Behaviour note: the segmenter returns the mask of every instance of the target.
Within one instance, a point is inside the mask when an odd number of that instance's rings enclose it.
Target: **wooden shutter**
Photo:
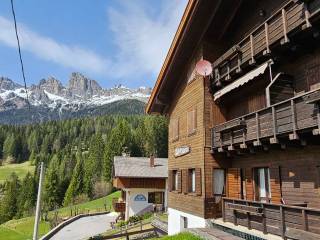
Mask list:
[[[270,184],[271,198],[271,202],[274,203],[281,203],[281,190],[280,173],[280,167],[272,167],[268,170],[270,170]]]
[[[173,171],[171,170],[169,170],[168,175],[168,189],[171,193],[172,190],[173,184],[174,179],[173,181]]]
[[[197,127],[197,112],[195,107],[194,109],[188,112],[187,115],[187,122],[188,134],[191,134],[195,132]]]
[[[246,200],[254,200],[254,195],[253,178],[253,169],[251,168],[246,168],[245,171],[245,188],[246,196]]]
[[[173,119],[172,122],[172,138],[173,140],[177,140],[179,137],[179,119]]]
[[[177,170],[178,178],[178,184],[177,189],[180,194],[182,191],[182,170]]]
[[[196,179],[196,194],[200,196],[202,194],[202,190],[201,177],[201,168],[197,168],[195,169]]]
[[[182,172],[182,189],[183,193],[188,193],[188,178],[189,180],[188,175],[188,169],[183,169]]]
[[[231,198],[241,198],[241,181],[240,172],[240,168],[229,168],[227,171],[227,184],[228,190],[227,188],[228,197]]]

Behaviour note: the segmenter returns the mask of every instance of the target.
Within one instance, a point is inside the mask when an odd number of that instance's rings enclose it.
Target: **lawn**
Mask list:
[[[32,166],[29,161],[26,162],[18,164],[6,164],[2,166],[0,166],[0,183],[2,183],[14,172],[16,173],[20,180],[29,172],[32,173],[34,172],[35,166]]]
[[[21,240],[32,239],[33,230],[34,222],[34,217],[21,218],[23,219],[12,220],[0,225],[0,239],[13,240]],[[120,192],[114,192],[108,196],[84,203],[72,206],[73,209],[76,206],[79,210],[85,212],[89,211],[90,213],[104,211],[105,207],[104,204],[106,204],[108,209],[112,209],[112,198],[120,197]],[[41,222],[39,230],[39,236],[46,234],[50,230],[50,226],[48,222]],[[57,210],[60,217],[65,217],[70,216],[70,207],[66,207]],[[50,212],[49,217],[53,216],[53,212]]]
[[[203,239],[190,233],[184,232],[186,233],[182,233],[175,235],[171,236],[167,236],[159,238],[155,238],[154,240],[201,240]]]

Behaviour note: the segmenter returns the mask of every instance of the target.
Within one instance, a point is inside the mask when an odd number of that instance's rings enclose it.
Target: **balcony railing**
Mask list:
[[[241,225],[251,229],[259,230],[266,234],[267,233],[278,235],[284,238],[297,239],[320,239],[320,209],[315,209],[306,207],[305,204],[287,205],[267,203],[237,199],[227,198],[223,198],[222,204],[223,214],[223,221],[232,223],[235,225]]]
[[[126,209],[126,203],[123,201],[121,201],[117,198],[113,198],[112,200],[112,204],[115,212],[122,213],[124,213]]]
[[[250,143],[254,146],[260,146],[264,142],[275,144],[279,143],[279,138],[288,136],[290,140],[299,140],[299,133],[303,131],[312,131],[313,135],[320,135],[320,89],[318,89],[289,99],[272,105],[271,106],[229,121],[216,126],[212,130],[212,149],[221,152],[228,150],[234,150],[236,146],[240,148],[247,148],[247,144]]]
[[[220,81],[229,81],[233,76],[237,76],[245,66],[252,65],[256,63],[257,58],[271,53],[273,47],[278,43],[282,45],[290,42],[290,36],[294,33],[299,32],[304,29],[311,28],[312,24],[320,13],[320,0],[300,0],[302,1],[291,0],[263,23],[256,28],[237,44],[230,49],[213,63],[213,67],[215,72],[215,85],[216,83],[219,87]]]

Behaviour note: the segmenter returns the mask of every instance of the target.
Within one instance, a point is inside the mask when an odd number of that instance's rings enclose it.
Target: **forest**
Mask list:
[[[168,125],[166,118],[157,116],[131,115],[132,116],[110,115],[91,118],[86,118],[58,121],[54,121],[38,124],[20,126],[0,125],[0,164],[20,163],[28,161],[35,166],[35,171],[20,179],[13,173],[0,187],[0,224],[14,218],[19,218],[32,215],[35,207],[39,173],[40,161],[45,163],[45,178],[43,186],[42,203],[42,212],[47,212],[63,206],[69,206],[81,202],[97,198],[106,195],[111,189],[113,157],[125,153],[134,156],[149,156],[153,154],[158,157],[167,157],[167,145]]]

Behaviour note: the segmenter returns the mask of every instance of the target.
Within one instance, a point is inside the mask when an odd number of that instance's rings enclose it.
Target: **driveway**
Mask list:
[[[111,229],[110,224],[110,222],[115,221],[115,220],[117,216],[115,213],[110,213],[108,214],[85,217],[79,219],[64,227],[51,238],[53,240],[72,240],[85,240],[92,236],[97,235]]]

